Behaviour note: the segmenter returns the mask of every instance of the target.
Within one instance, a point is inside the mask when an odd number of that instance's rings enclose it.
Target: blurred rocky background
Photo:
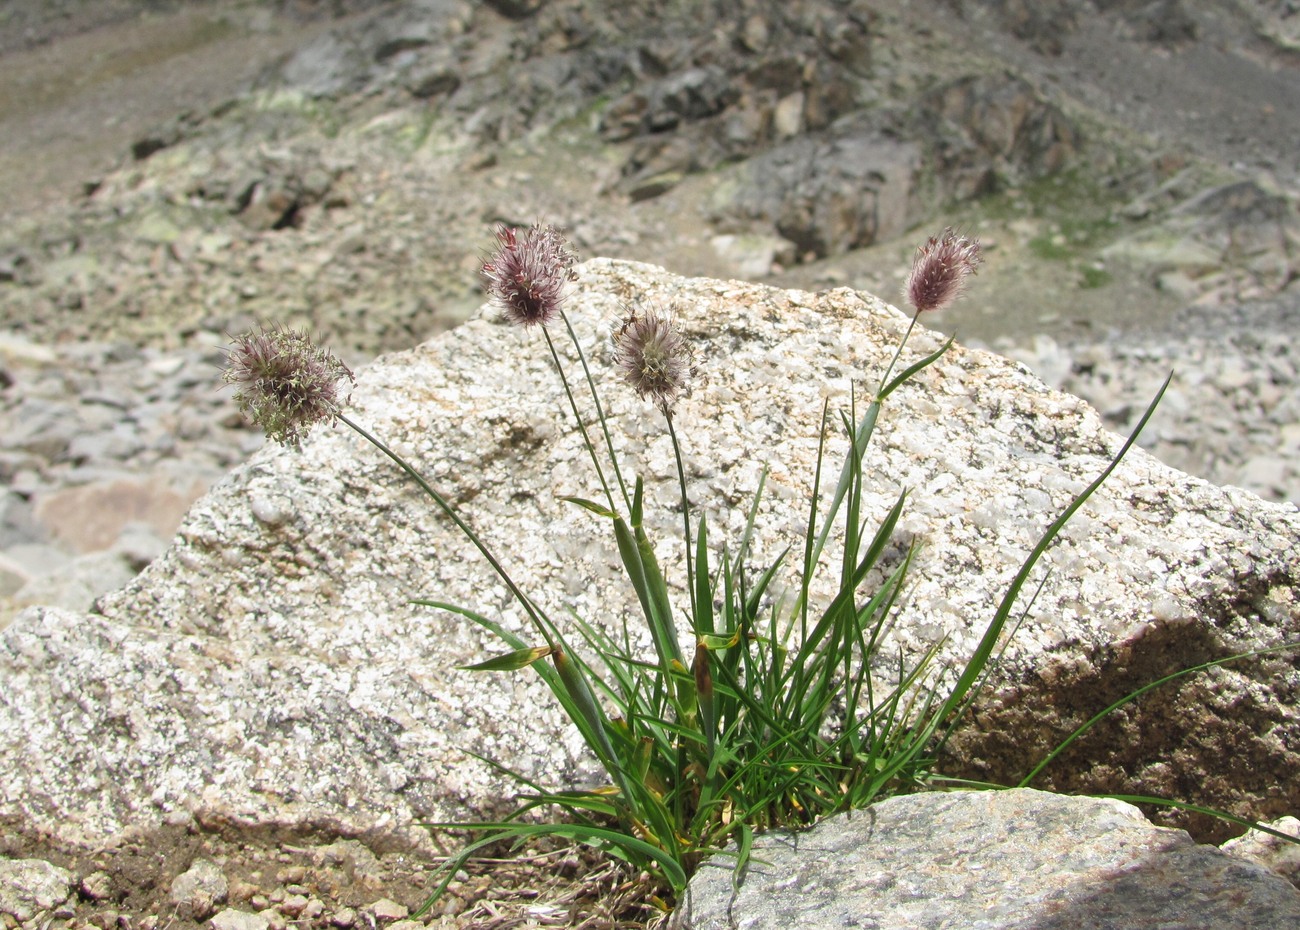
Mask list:
[[[227,333],[272,320],[312,328],[354,365],[459,324],[482,303],[475,268],[496,223],[554,222],[567,228],[583,255],[631,258],[680,272],[814,289],[848,286],[896,300],[915,245],[948,224],[980,236],[989,256],[970,299],[926,323],[1023,361],[1049,382],[1091,400],[1114,430],[1126,432],[1171,368],[1176,380],[1143,444],[1173,466],[1275,500],[1300,501],[1300,391],[1297,386],[1300,141],[1300,6],[1290,0],[942,0],[921,4],[836,0],[487,0],[209,0],[7,0],[0,13],[0,626],[25,603],[85,609],[160,553],[188,504],[260,445],[216,383]]]

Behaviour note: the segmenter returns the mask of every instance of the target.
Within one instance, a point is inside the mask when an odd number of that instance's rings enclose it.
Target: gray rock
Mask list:
[[[387,922],[405,919],[409,914],[409,909],[405,906],[386,898],[372,902],[368,909],[376,921]]]
[[[30,573],[21,565],[9,558],[2,552],[0,552],[0,598],[8,598],[22,588],[31,578]]]
[[[30,498],[12,487],[0,492],[0,549],[44,539],[48,536],[35,524]],[[35,478],[35,473],[25,469],[14,472],[8,483],[15,484],[21,483],[14,480],[25,473]]]
[[[760,278],[772,273],[775,265],[790,265],[797,258],[794,245],[779,236],[747,235],[721,235],[713,238],[710,243],[717,255],[735,268],[737,276],[744,279]]]
[[[487,0],[487,5],[503,15],[513,19],[522,19],[532,15],[544,6],[546,0]]]
[[[341,867],[358,882],[377,886],[381,884],[383,869],[381,862],[369,848],[355,840],[339,840],[328,845],[313,848],[313,855],[317,864],[329,867]]]
[[[206,824],[265,822],[428,843],[414,822],[491,814],[513,788],[464,751],[487,751],[531,779],[562,786],[594,782],[593,764],[534,676],[484,677],[456,668],[501,648],[465,621],[409,603],[421,595],[466,605],[530,635],[503,586],[381,456],[344,428],[317,430],[298,451],[267,447],[193,506],[169,550],[128,587],[99,601],[97,614],[29,608],[0,635],[0,810],[59,835],[88,841],[185,813]],[[971,713],[946,765],[992,779],[1017,779],[1080,720],[1158,675],[1234,651],[1294,641],[1300,625],[1293,580],[1300,575],[1300,511],[1186,476],[1135,450],[1045,557],[1035,604],[1009,643],[992,691]],[[812,478],[823,399],[838,409],[873,388],[908,320],[876,299],[842,289],[819,295],[671,275],[653,267],[599,259],[581,266],[571,309],[628,468],[646,478],[649,524],[676,599],[682,599],[673,457],[657,412],[611,380],[608,340],[629,299],[676,307],[706,374],[677,413],[695,506],[710,516],[711,539],[733,543],[765,464],[772,468],[753,539],[756,565],[798,541]],[[972,651],[1014,572],[1049,522],[1103,467],[1120,443],[1083,401],[1047,389],[1018,364],[960,347],[888,403],[867,461],[865,519],[881,518],[905,486],[912,489],[898,541],[919,543],[908,597],[880,654],[916,658],[940,642],[939,663],[961,663]],[[513,575],[558,618],[570,609],[598,624],[637,610],[610,554],[607,528],[557,495],[599,496],[580,438],[564,413],[562,389],[536,339],[484,315],[414,350],[389,356],[360,371],[352,414],[413,459],[509,563]],[[1083,740],[1038,785],[1173,795],[1261,818],[1300,808],[1298,671],[1271,659],[1170,683],[1124,713],[1101,742]],[[937,335],[918,329],[904,360],[939,346]],[[268,500],[280,520],[260,521],[253,507]],[[818,577],[811,596],[826,600],[834,580]]]
[[[1099,410],[1111,428],[1126,432],[1171,370],[1174,376],[1157,420],[1139,441],[1168,464],[1187,469],[1218,483],[1238,485],[1269,499],[1300,501],[1300,395],[1300,355],[1293,350],[1293,334],[1300,323],[1300,295],[1285,294],[1268,301],[1213,307],[1188,308],[1179,315],[1176,335],[1133,336],[1118,344],[1082,342],[1065,346],[1040,336],[1024,346],[1000,345],[1001,349],[1029,366],[1053,386],[1085,398]]]
[[[1237,483],[1245,487],[1259,488],[1263,494],[1274,499],[1287,497],[1289,487],[1289,473],[1295,468],[1293,459],[1279,455],[1260,454],[1252,457],[1242,465]]]
[[[210,923],[212,930],[267,930],[271,925],[270,919],[262,914],[251,913],[233,908],[226,908],[212,917]]]
[[[143,448],[143,443],[136,431],[130,424],[120,423],[111,428],[98,432],[83,432],[72,438],[64,454],[68,460],[79,463],[87,461],[102,462],[128,460]]]
[[[1204,930],[1271,930],[1300,925],[1300,893],[1277,875],[1207,846],[1197,846],[1184,832],[1151,826],[1136,808],[1118,801],[1019,791],[923,794],[886,800],[863,811],[829,818],[805,832],[768,834],[755,843],[750,864],[734,888],[734,863],[722,854],[702,866],[669,924],[678,930],[773,930],[869,927],[880,930],[1128,930],[1144,926]]]
[[[173,476],[162,472],[136,477],[114,476],[53,492],[40,497],[35,509],[36,523],[55,539],[75,552],[88,553],[106,550],[114,545],[126,528],[134,524],[143,524],[159,535],[170,536],[188,507],[208,488],[209,482],[194,474]]]
[[[1294,886],[1300,889],[1300,845],[1286,841],[1272,834],[1252,829],[1242,836],[1230,840],[1222,845],[1223,851],[1265,866],[1288,880]],[[1300,821],[1296,817],[1288,816],[1264,825],[1272,829],[1300,839]]]
[[[57,355],[51,348],[9,333],[0,333],[0,362],[7,366],[44,366],[53,365],[57,360]]]
[[[412,0],[408,2],[390,6],[305,44],[291,55],[273,78],[276,82],[315,97],[330,97],[358,91],[370,84],[380,83],[390,75],[393,68],[408,67],[419,60],[418,55],[404,61],[402,53],[427,48],[448,40],[464,30],[472,8],[459,0]]]
[[[137,569],[121,555],[111,552],[95,552],[63,562],[48,572],[31,578],[10,599],[17,605],[47,605],[73,610],[89,610],[98,597],[127,585],[135,575]]]
[[[44,860],[34,859],[11,860],[0,858],[0,914],[7,915],[23,923],[40,918],[58,917],[65,918],[72,916],[74,906],[70,900],[75,882],[73,874]]]
[[[608,140],[617,141],[639,134],[664,132],[676,128],[680,122],[702,119],[720,113],[738,97],[738,92],[723,69],[714,66],[686,69],[645,85],[612,103],[602,116],[602,133]]]
[[[1076,29],[1078,24],[1077,4],[1072,0],[1046,0],[1034,3],[1012,0],[1011,2],[979,3],[992,8],[1004,27],[1017,37],[1027,42],[1039,53],[1052,56],[1059,55],[1062,49],[1062,40]]]
[[[167,543],[156,531],[153,527],[141,522],[132,522],[125,525],[110,551],[122,557],[136,572],[141,570],[166,550]]]
[[[1051,175],[1065,167],[1078,151],[1080,137],[1071,120],[1022,79],[1006,74],[969,76],[944,84],[925,95],[918,108],[914,132],[907,136],[927,141],[927,168],[934,172],[944,193],[964,199],[984,193],[998,185]]]
[[[80,427],[75,417],[69,417],[66,405],[56,403],[33,396],[28,396],[8,415],[13,425],[0,436],[0,449],[27,452],[47,460],[53,460],[63,455],[72,441],[79,433]]]
[[[114,878],[107,872],[100,869],[86,876],[81,882],[80,891],[90,901],[99,902],[108,900],[114,896],[116,891]]]
[[[1178,291],[1188,298],[1221,291],[1244,301],[1283,291],[1294,278],[1293,244],[1300,239],[1300,217],[1290,197],[1265,180],[1247,180],[1191,193],[1173,208],[1159,227],[1143,228],[1108,245],[1100,254],[1108,260],[1118,260],[1147,268],[1150,278]],[[1224,269],[1232,270],[1225,278]]]
[[[5,549],[4,554],[13,571],[24,575],[28,579],[51,572],[69,560],[69,553],[52,545],[41,543],[18,543]]]
[[[757,222],[774,229],[797,246],[800,255],[825,257],[872,244],[882,238],[899,234],[914,220],[907,208],[921,163],[921,150],[914,144],[892,140],[871,130],[844,130],[827,138],[800,136],[729,170],[727,179],[714,191],[713,217],[724,227],[747,227]]]
[[[201,922],[212,916],[218,906],[226,902],[229,891],[228,882],[219,865],[209,860],[199,859],[192,864],[189,869],[177,876],[172,883],[169,896],[180,918]]]

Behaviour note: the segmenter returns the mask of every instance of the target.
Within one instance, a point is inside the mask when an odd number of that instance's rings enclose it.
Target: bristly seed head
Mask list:
[[[648,307],[641,316],[629,308],[626,318],[614,337],[615,363],[626,381],[643,397],[657,403],[666,417],[671,418],[673,405],[686,391],[690,380],[695,375],[694,352],[671,315]]]
[[[931,237],[926,244],[918,248],[911,270],[904,286],[904,296],[918,313],[941,310],[950,305],[963,294],[967,278],[974,273],[983,261],[979,240],[958,234],[949,226],[937,237]]]
[[[227,350],[227,366],[223,372],[223,381],[237,386],[235,400],[241,413],[263,429],[268,438],[285,445],[298,445],[316,423],[337,420],[351,396],[341,396],[340,384],[345,381],[350,385],[356,383],[352,372],[329,351],[314,344],[307,330],[298,333],[276,324],[272,329],[261,328],[233,338],[231,348]]]
[[[577,254],[556,227],[538,223],[522,231],[499,225],[495,234],[499,244],[497,251],[482,263],[481,274],[488,294],[498,302],[509,321],[523,326],[544,325],[560,312],[565,296],[566,285],[575,277],[571,267],[577,262]]]

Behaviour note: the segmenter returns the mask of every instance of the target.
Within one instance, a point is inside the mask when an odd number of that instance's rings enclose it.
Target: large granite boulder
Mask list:
[[[423,842],[419,821],[489,814],[508,802],[513,787],[466,753],[483,753],[551,785],[595,779],[579,740],[533,675],[458,671],[502,647],[464,619],[410,603],[419,596],[463,604],[528,635],[521,613],[483,561],[374,448],[343,427],[316,431],[300,449],[266,448],[195,504],[166,554],[91,614],[29,608],[0,637],[0,816],[69,841],[95,842],[126,828],[194,820]],[[1069,729],[1116,697],[1167,672],[1231,652],[1297,639],[1300,512],[1186,476],[1135,450],[1072,523],[1032,578],[1043,587],[1009,642],[992,690],[972,711],[947,767],[1014,781]],[[796,540],[806,514],[823,399],[841,409],[873,388],[908,321],[877,298],[845,290],[812,295],[732,282],[683,279],[649,266],[595,259],[580,267],[570,308],[628,469],[646,477],[650,528],[671,583],[682,579],[673,457],[661,416],[611,377],[609,337],[626,301],[673,306],[698,349],[702,379],[677,412],[694,505],[709,513],[712,540],[735,542],[764,466],[771,468],[754,542],[757,557],[770,557]],[[913,658],[940,642],[940,659],[959,664],[972,652],[1010,579],[1047,524],[1104,466],[1121,442],[1080,399],[1047,390],[1028,370],[994,355],[958,348],[888,400],[867,464],[866,507],[881,517],[905,487],[912,490],[887,569],[912,540],[920,544],[908,593],[883,654]],[[508,565],[516,581],[558,617],[570,609],[596,624],[641,628],[617,566],[610,528],[560,495],[599,496],[594,478],[539,332],[507,327],[491,311],[413,350],[384,357],[360,372],[352,413],[423,469]],[[1300,809],[1297,658],[1292,654],[1218,669],[1155,691],[1049,770],[1037,786],[1164,794],[1270,819]],[[935,334],[917,330],[904,360],[938,346]]]
[[[1195,844],[1184,831],[1152,826],[1134,806],[1108,799],[1075,798],[1025,789],[1016,791],[933,793],[891,798],[865,810],[828,818],[802,833],[773,832],[758,839],[747,867],[736,877],[734,859],[719,855],[701,868],[672,919],[674,930],[786,930],[835,930],[846,927],[946,930],[1121,930],[1152,927],[1206,930],[1275,930],[1300,924],[1300,892],[1275,872],[1208,846]]]

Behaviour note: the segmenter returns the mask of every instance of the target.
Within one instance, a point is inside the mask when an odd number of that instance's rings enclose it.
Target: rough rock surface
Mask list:
[[[0,860],[0,913],[20,922],[45,921],[58,917],[66,918],[72,913],[73,875],[66,870],[39,859]]]
[[[1121,802],[1020,790],[919,795],[889,799],[860,812],[828,818],[806,832],[766,834],[755,843],[752,862],[734,889],[734,863],[722,855],[703,865],[670,923],[676,930],[768,930],[870,927],[880,930],[1130,930],[1139,926],[1207,930],[1273,930],[1300,923],[1300,892],[1277,875],[1208,846],[1195,845],[1184,832],[1149,825],[1136,808]]]
[[[1221,845],[1224,851],[1256,862],[1269,868],[1300,888],[1300,846],[1275,835],[1252,829],[1245,834]],[[1300,838],[1300,820],[1294,817],[1284,817],[1266,825],[1271,829],[1295,838]]]
[[[541,781],[578,784],[592,778],[577,740],[530,676],[484,678],[455,668],[501,648],[461,619],[409,604],[410,597],[435,597],[485,612],[527,635],[517,607],[467,546],[373,449],[340,427],[315,433],[300,450],[264,449],[194,506],[168,552],[91,615],[31,608],[4,631],[0,653],[3,810],[55,835],[92,841],[132,825],[195,820],[210,826],[250,822],[424,842],[413,821],[491,811],[511,790],[464,751],[488,754]],[[1186,476],[1136,450],[1068,529],[1033,580],[1044,587],[1007,649],[998,694],[973,711],[971,734],[952,763],[1013,780],[1072,727],[1125,691],[1204,659],[1296,638],[1299,512]],[[1103,466],[1120,442],[1084,402],[1048,390],[1023,368],[987,353],[956,349],[889,403],[868,462],[867,508],[879,518],[905,487],[912,490],[890,562],[910,540],[921,544],[909,596],[885,652],[915,657],[940,640],[944,662],[968,656],[1014,571],[1048,522]],[[704,378],[678,412],[694,506],[709,512],[712,539],[734,541],[764,465],[772,470],[756,525],[756,553],[769,557],[791,542],[805,513],[823,399],[842,407],[877,379],[907,321],[875,298],[844,290],[819,295],[672,275],[651,267],[598,259],[582,266],[571,312],[598,379],[609,373],[608,338],[628,300],[673,306],[700,350]],[[630,607],[602,524],[558,495],[599,496],[578,435],[563,412],[561,388],[536,334],[509,329],[489,314],[411,351],[387,356],[361,372],[354,413],[425,470],[510,566],[516,581],[559,615],[568,606],[594,622],[616,624]],[[1296,809],[1297,671],[1293,655],[1233,667],[1171,685],[1123,716],[1099,746],[1084,742],[1041,784],[1177,796],[1269,819]],[[659,415],[618,384],[603,392],[626,467],[646,477],[650,527],[671,580],[679,580],[672,453]],[[918,330],[907,357],[935,347],[939,337]]]
[[[987,305],[930,324],[1014,354],[1053,385],[1090,400],[1120,432],[1170,366],[1180,374],[1149,447],[1165,462],[1219,484],[1234,484],[1273,499],[1300,499],[1293,330],[1296,304],[1295,70],[1286,64],[1295,14],[1241,1],[1232,20],[1204,0],[1132,8],[1062,0],[1045,15],[1002,2],[911,5],[757,0],[674,6],[577,0],[488,5],[439,0],[314,4],[8,0],[0,23],[0,133],[8,142],[0,171],[0,321],[16,335],[0,339],[0,626],[26,604],[85,609],[160,552],[187,504],[258,444],[234,429],[228,394],[213,393],[202,358],[255,319],[313,326],[353,363],[420,342],[477,307],[473,252],[489,242],[492,221],[551,218],[567,226],[583,253],[629,257],[708,277],[740,277],[814,290],[837,284],[894,295],[917,236],[952,222],[979,233],[993,257],[979,281]],[[1150,75],[1123,111],[1095,83],[1114,80],[1116,55]],[[1174,44],[1147,28],[1153,11],[1194,25]],[[1262,332],[1256,310],[1265,298],[1293,309]],[[1119,127],[1143,128],[1157,116],[1169,134],[1143,143]],[[1194,86],[1197,110],[1151,103]],[[1223,151],[1204,127],[1225,127],[1236,144]],[[1242,108],[1231,94],[1268,103]]]

